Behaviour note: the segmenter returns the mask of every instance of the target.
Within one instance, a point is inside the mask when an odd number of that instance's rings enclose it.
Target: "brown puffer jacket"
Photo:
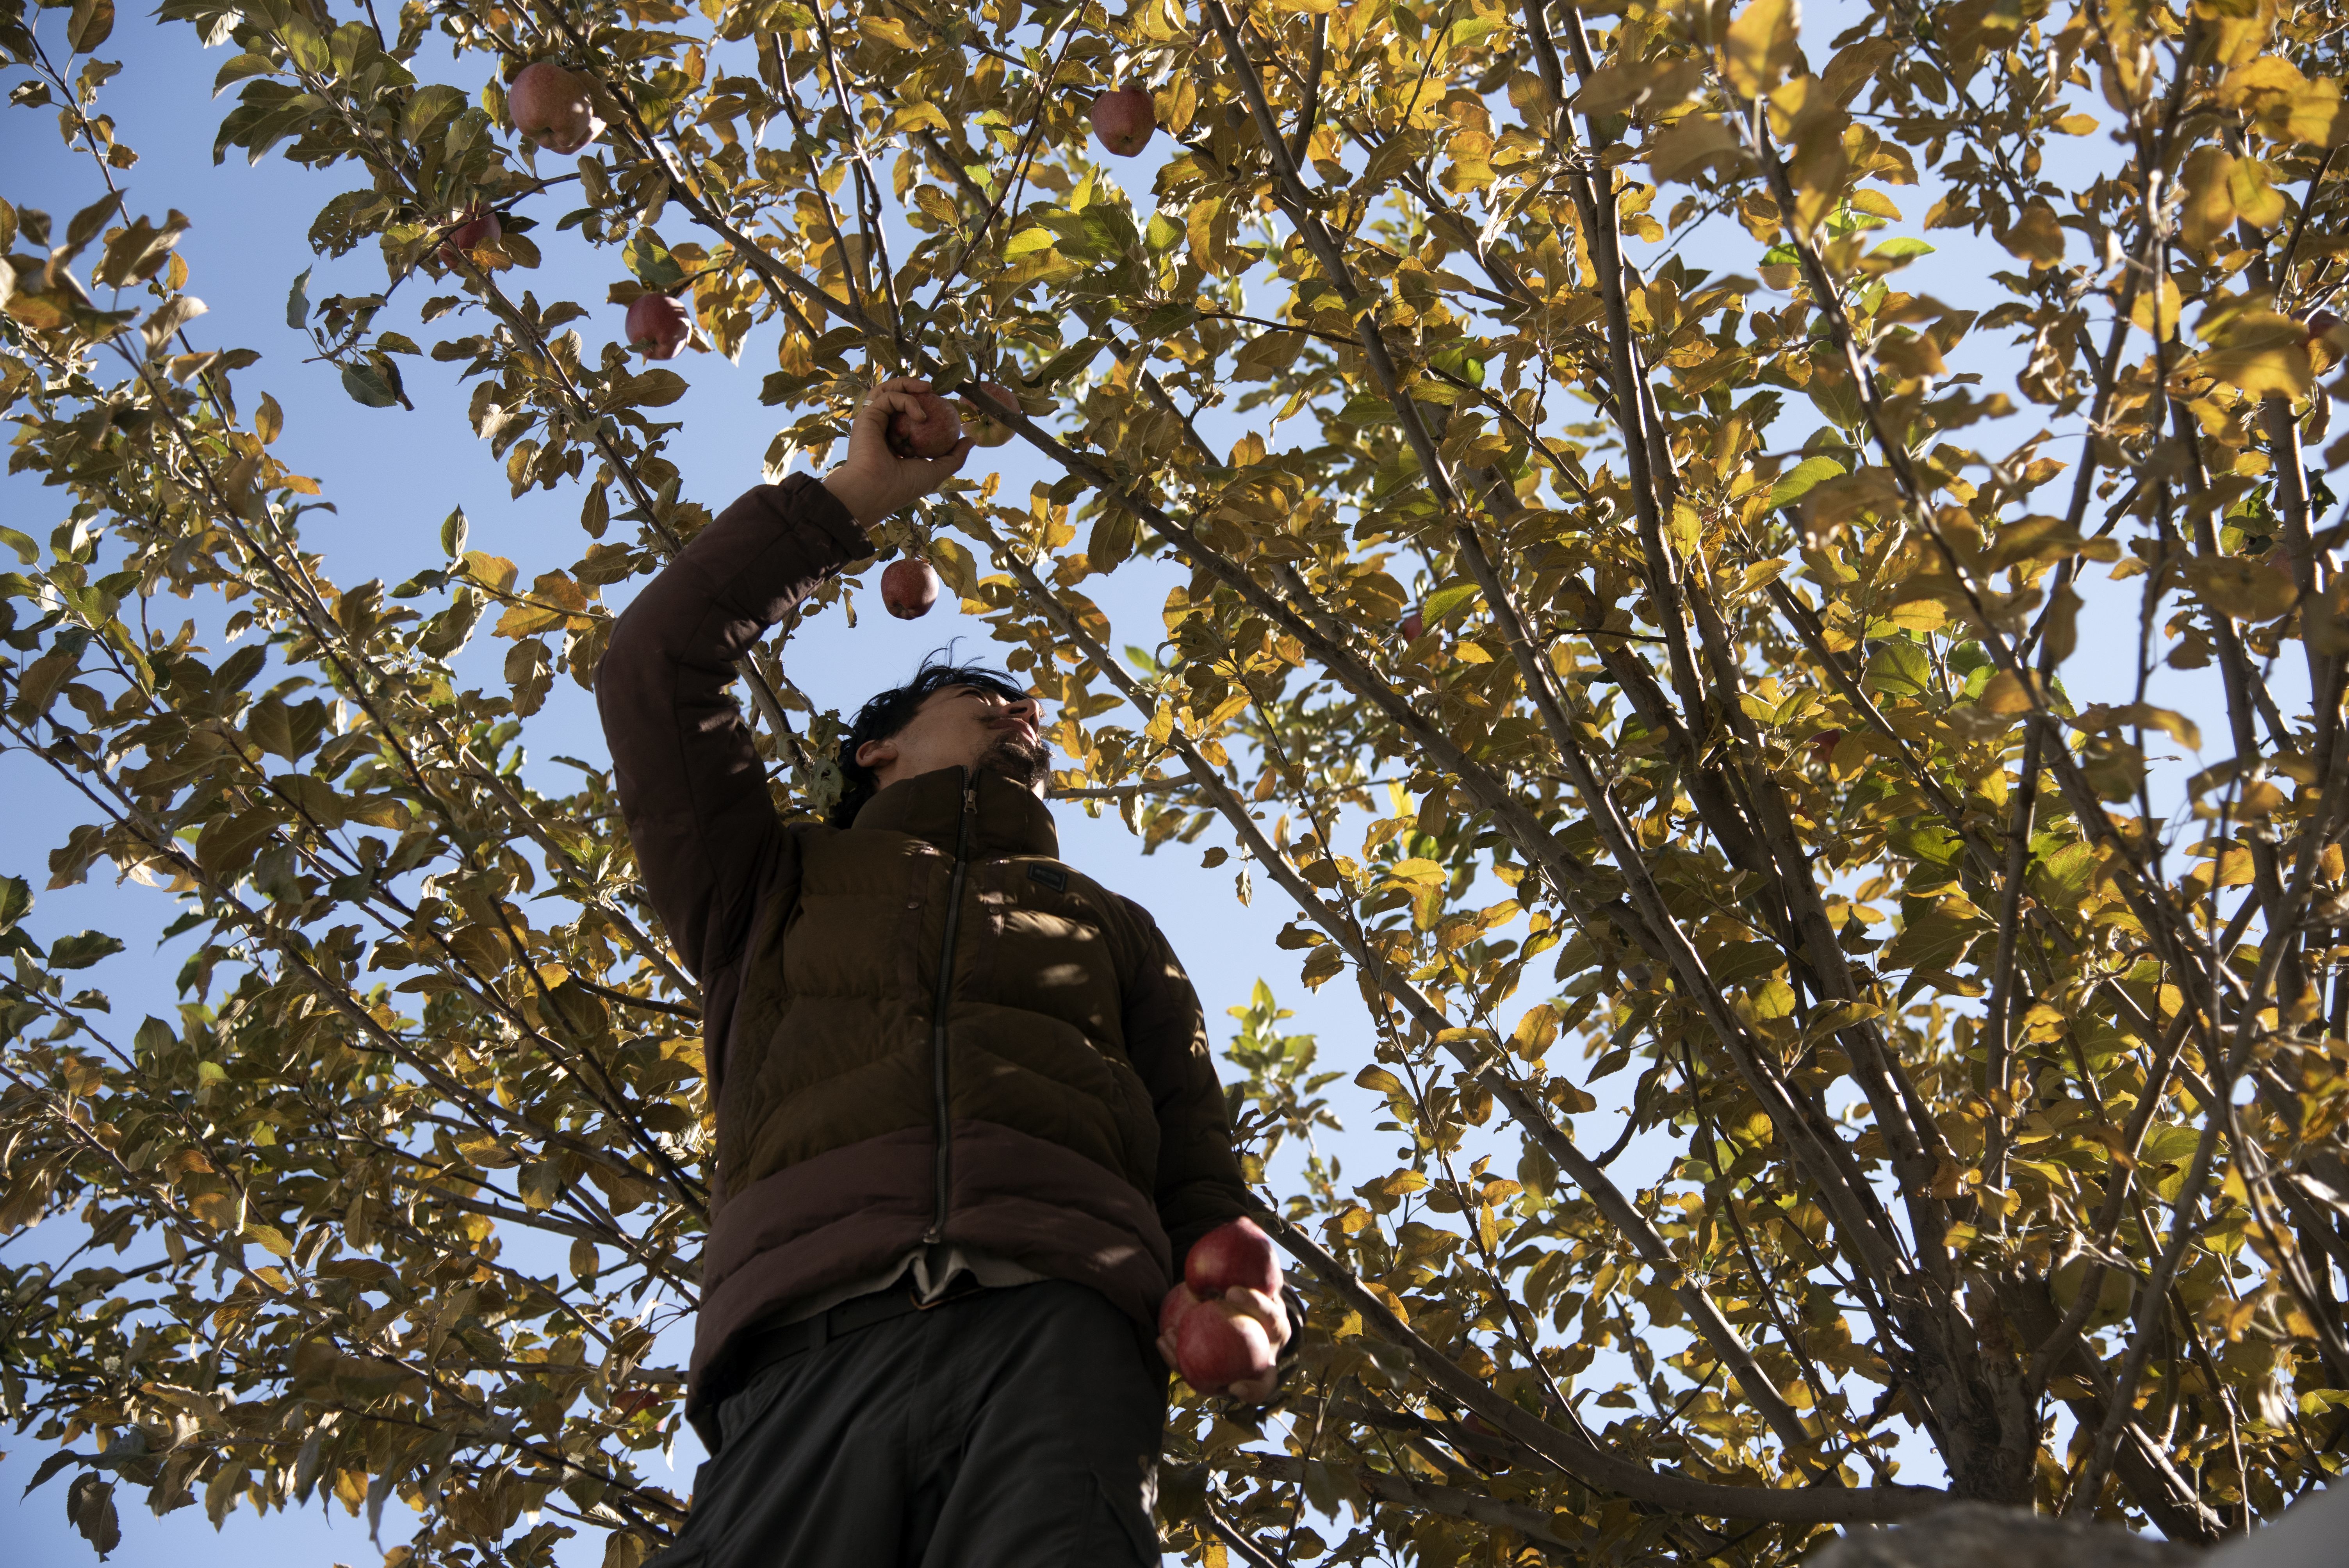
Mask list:
[[[876,794],[848,830],[781,822],[730,687],[737,658],[826,576],[871,552],[850,513],[820,484],[800,477],[746,494],[690,544],[621,615],[600,666],[596,693],[640,873],[679,956],[704,985],[708,1067],[718,1109],[718,1199],[707,1245],[687,1408],[698,1424],[726,1388],[729,1344],[781,1305],[870,1276],[925,1241],[978,1249],[1100,1290],[1150,1334],[1176,1263],[1200,1233],[1248,1208],[1196,995],[1148,913],[1060,862],[1051,819],[1040,800],[997,775],[952,769],[901,781]]]

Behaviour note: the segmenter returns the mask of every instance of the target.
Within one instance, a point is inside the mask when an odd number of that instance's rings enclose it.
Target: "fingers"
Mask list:
[[[1246,1313],[1262,1325],[1277,1352],[1289,1337],[1289,1326],[1285,1307],[1278,1299],[1265,1293],[1244,1286],[1233,1286],[1223,1292],[1223,1300],[1233,1308]]]

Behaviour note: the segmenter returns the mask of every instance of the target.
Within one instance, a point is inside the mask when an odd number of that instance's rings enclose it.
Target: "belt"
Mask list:
[[[986,1288],[968,1272],[958,1274],[943,1294],[928,1302],[920,1299],[914,1285],[893,1286],[848,1299],[806,1319],[752,1332],[740,1351],[735,1385],[739,1387],[775,1365],[819,1348],[827,1342],[906,1315],[945,1305]]]

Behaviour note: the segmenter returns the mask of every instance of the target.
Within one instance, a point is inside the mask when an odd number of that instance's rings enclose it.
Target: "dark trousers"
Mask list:
[[[690,1519],[676,1543],[645,1568],[1157,1568],[1161,1554],[1150,1514],[1165,1413],[1165,1375],[1123,1315],[1090,1287],[1057,1281],[988,1290],[861,1328],[767,1367],[719,1406],[719,1451],[697,1472]]]

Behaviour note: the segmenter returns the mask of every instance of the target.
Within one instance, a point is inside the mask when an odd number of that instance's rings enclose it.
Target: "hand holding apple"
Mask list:
[[[912,407],[893,412],[888,424],[888,442],[891,451],[900,457],[936,459],[949,456],[961,438],[961,421],[955,407],[937,395],[926,390],[912,395]]]
[[[944,406],[923,379],[906,377],[889,380],[877,386],[856,412],[851,428],[847,459],[823,481],[864,528],[868,528],[933,490],[961,467],[973,443],[960,437],[938,457],[900,455],[891,440],[891,427],[900,417],[926,425],[935,418],[930,405]]]
[[[1158,1347],[1163,1357],[1195,1388],[1255,1402],[1268,1398],[1278,1382],[1277,1358],[1290,1332],[1279,1296],[1280,1272],[1269,1238],[1249,1220],[1240,1218],[1216,1229],[1195,1244],[1185,1263],[1185,1278],[1169,1292],[1161,1305]]]

